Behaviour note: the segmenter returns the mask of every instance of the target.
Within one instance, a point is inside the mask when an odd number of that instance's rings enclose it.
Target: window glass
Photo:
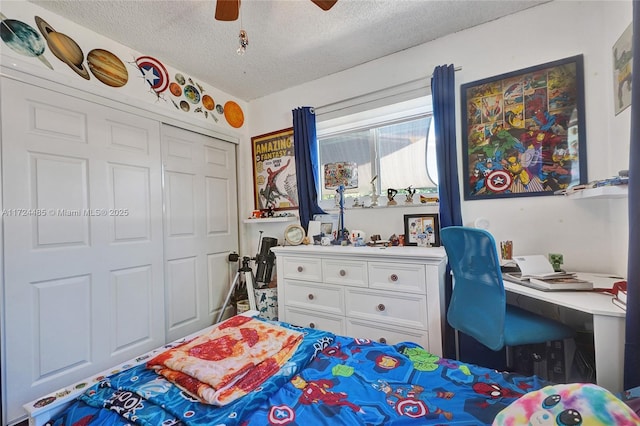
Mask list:
[[[404,194],[406,189],[410,187],[420,193],[437,193],[437,171],[435,153],[435,139],[430,111],[423,111],[418,114],[411,112],[404,117],[396,112],[391,120],[382,115],[374,119],[368,119],[364,125],[355,121],[351,129],[343,120],[337,131],[332,132],[331,126],[324,126],[322,132],[318,137],[321,184],[321,200],[334,199],[336,190],[324,188],[324,164],[343,161],[356,162],[358,166],[358,188],[345,190],[345,196],[364,198],[371,197],[374,187],[377,195],[386,197],[387,190],[391,188],[397,190],[399,194]]]

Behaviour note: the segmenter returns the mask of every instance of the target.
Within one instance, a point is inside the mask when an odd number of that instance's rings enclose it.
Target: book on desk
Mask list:
[[[503,278],[508,280],[514,282],[540,290],[545,291],[589,290],[593,290],[593,282],[578,278],[575,274],[567,273],[560,274],[552,277],[542,278],[528,276],[524,276],[520,273],[511,272],[513,273],[503,273]]]
[[[593,290],[593,282],[579,278],[575,274],[562,271],[555,271],[545,256],[541,255],[533,255],[531,256],[518,256],[514,258],[520,272],[503,272],[503,278],[515,282],[543,291],[591,290]]]

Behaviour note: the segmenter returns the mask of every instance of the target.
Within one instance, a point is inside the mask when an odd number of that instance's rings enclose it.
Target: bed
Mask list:
[[[297,327],[286,323],[264,320],[247,313],[229,319],[132,360],[102,374],[60,390],[25,405],[32,425],[194,425],[388,425],[421,424],[491,425],[498,415],[502,424],[517,424],[525,416],[540,415],[538,405],[544,406],[547,414],[552,400],[561,408],[559,394],[571,392],[573,401],[582,391],[580,410],[583,416],[610,416],[616,423],[591,423],[596,424],[638,425],[640,421],[626,403],[594,385],[575,384],[572,389],[556,388],[534,376],[527,377],[437,357],[411,341],[388,346],[369,340],[335,335],[321,330]],[[605,400],[595,400],[594,391],[607,393]],[[571,399],[563,396],[562,404]]]

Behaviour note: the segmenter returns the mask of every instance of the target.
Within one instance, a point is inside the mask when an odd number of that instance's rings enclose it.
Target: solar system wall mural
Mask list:
[[[221,103],[200,83],[178,72],[171,77],[165,65],[158,59],[148,55],[134,56],[132,61],[124,61],[111,51],[98,47],[91,49],[86,56],[77,42],[61,28],[55,28],[40,16],[34,16],[35,26],[17,19],[10,19],[0,12],[0,38],[11,50],[22,56],[35,58],[49,69],[55,71],[67,67],[85,80],[91,80],[92,76],[101,83],[111,88],[118,88],[135,84],[153,94],[157,102],[162,101],[169,103],[182,113],[196,114],[205,119],[220,123],[220,117],[232,128],[240,128],[244,123],[244,114],[239,104],[229,99]],[[47,50],[60,61],[51,63],[45,56]],[[134,78],[129,72],[126,66],[133,67],[133,73],[141,78]]]

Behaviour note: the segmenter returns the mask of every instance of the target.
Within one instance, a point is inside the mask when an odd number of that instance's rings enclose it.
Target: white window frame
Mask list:
[[[355,113],[339,117],[323,120],[321,116],[316,118],[316,130],[318,139],[327,137],[351,131],[400,122],[427,116],[432,116],[433,112],[431,94],[394,104]],[[335,207],[335,201],[319,199],[319,206],[325,210],[331,210]],[[433,155],[428,156],[428,163],[435,168],[435,144],[426,146],[434,150]],[[360,197],[358,201],[366,206],[371,204],[370,196]],[[427,170],[427,175],[437,188],[438,183]],[[386,206],[386,200],[381,197],[378,202],[378,206]],[[432,122],[427,139],[434,136],[432,134],[434,126]],[[319,165],[321,175],[323,172],[323,165]],[[320,199],[322,190],[318,192]]]

